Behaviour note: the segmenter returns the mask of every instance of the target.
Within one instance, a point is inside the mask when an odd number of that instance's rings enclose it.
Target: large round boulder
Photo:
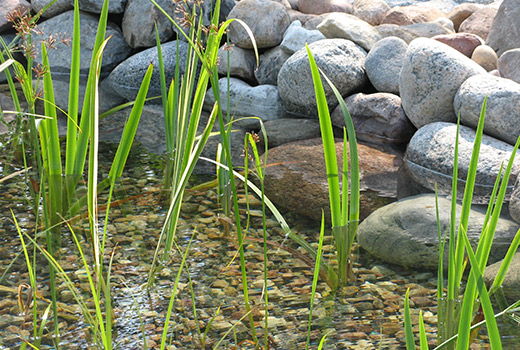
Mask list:
[[[360,224],[357,233],[358,241],[361,247],[379,258],[391,263],[412,268],[437,269],[439,258],[439,244],[436,208],[436,199],[434,194],[424,194],[413,197],[409,197],[376,210]],[[518,224],[507,218],[500,218],[497,227],[490,255],[489,262],[495,262],[504,257],[519,227]],[[474,249],[478,243],[485,217],[485,210],[481,208],[473,208],[470,212],[467,234]],[[440,227],[442,235],[449,231],[451,211],[451,201],[445,197],[439,196],[438,200]],[[448,267],[448,244],[446,244],[443,256],[443,265]],[[461,214],[461,205],[456,205],[457,219],[456,228]]]
[[[273,47],[280,44],[283,38],[283,34],[291,23],[287,8],[280,3],[274,1],[264,0],[244,0],[237,3],[233,9],[229,12],[228,19],[235,18],[244,21],[250,28],[254,36],[258,48],[266,48]],[[253,48],[252,42],[246,30],[235,20],[229,27],[229,31],[228,35],[231,42],[240,47],[247,49]]]
[[[466,125],[475,128],[478,124],[480,114],[484,100],[487,95],[487,102],[484,129],[485,133],[510,144],[514,145],[520,135],[520,124],[518,121],[520,114],[520,84],[514,82],[508,79],[497,77],[490,74],[474,75],[466,80],[459,89],[455,97],[454,103],[455,111],[460,114],[461,122]]]
[[[508,50],[518,48],[520,47],[520,7],[517,0],[504,0],[501,4],[495,17],[487,38],[487,44],[497,51],[498,56]]]
[[[454,151],[457,132],[457,125],[452,123],[436,122],[424,126],[417,131],[409,142],[405,157],[405,164],[412,178],[423,186],[433,191],[436,185],[439,192],[446,195],[451,193],[451,189],[454,159]],[[502,165],[508,162],[513,150],[513,146],[489,136],[483,134],[473,194],[473,203],[488,203],[493,187]],[[461,125],[459,132],[458,159],[458,190],[459,198],[463,195],[465,183],[469,169],[475,137],[475,131],[468,127]],[[513,180],[520,171],[520,161],[516,160],[513,165],[511,177]],[[508,195],[512,190],[512,182],[508,186]]]
[[[343,39],[325,39],[313,43],[309,46],[317,65],[332,82],[343,96],[347,96],[364,86],[367,80],[365,72],[365,60],[366,52],[351,41]],[[304,47],[291,56],[283,65],[278,76],[278,87],[283,104],[286,110],[293,114],[313,117],[317,116],[317,107],[313,82],[307,52]],[[338,103],[332,90],[327,83],[322,81],[330,110],[336,107]]]
[[[460,85],[469,77],[478,74],[487,73],[482,67],[458,51],[447,45],[428,38],[419,38],[412,41],[408,47],[400,75],[399,88],[403,107],[411,122],[418,128],[429,123],[440,121],[456,121],[456,116],[453,106],[453,100]]]

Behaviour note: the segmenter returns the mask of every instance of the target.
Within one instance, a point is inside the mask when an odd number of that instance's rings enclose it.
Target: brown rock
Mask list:
[[[484,44],[483,40],[475,34],[469,33],[453,33],[455,34],[442,35],[438,35],[431,38],[448,45],[462,53],[468,57],[470,57],[477,46]]]
[[[491,71],[497,69],[497,64],[498,58],[495,52],[490,46],[486,45],[479,45],[474,51],[471,57],[474,61],[481,65],[487,71]]]
[[[491,28],[491,26],[496,15],[498,10],[492,7],[483,7],[475,12],[465,20],[462,23],[459,28],[459,32],[463,32],[472,33],[477,35],[483,39],[486,40]]]
[[[352,13],[352,8],[348,0],[299,0],[298,7],[300,12],[304,13],[313,14],[321,14],[331,12],[339,12]]]
[[[265,195],[278,206],[317,220],[321,220],[321,211],[324,210],[327,220],[330,220],[328,189],[322,143],[321,138],[289,143],[271,149],[268,154],[268,164],[274,164],[266,168],[265,187]],[[397,177],[397,170],[402,162],[402,154],[390,147],[364,144],[358,144],[358,150],[360,162],[361,196],[360,218],[364,218],[374,210],[391,202],[396,195]],[[343,151],[343,142],[338,139],[336,143],[336,151],[339,162],[341,163]]]
[[[426,22],[430,22],[442,17],[446,17],[445,13],[438,9],[433,8],[411,5],[409,6],[401,6],[395,7],[388,11],[384,19],[381,23],[384,24],[388,24],[407,25],[417,23]]]
[[[451,11],[449,12],[448,17],[453,23],[455,31],[459,31],[460,26],[462,22],[483,6],[475,4],[469,3],[464,3],[457,6]]]

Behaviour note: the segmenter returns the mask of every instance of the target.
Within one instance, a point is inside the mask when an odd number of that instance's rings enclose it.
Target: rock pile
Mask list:
[[[237,22],[230,27],[228,39],[235,46],[221,51],[220,82],[223,100],[229,85],[229,113],[235,117],[254,116],[266,121],[270,149],[269,162],[280,164],[269,167],[266,190],[279,206],[313,216],[327,205],[325,177],[318,137],[316,104],[305,44],[309,44],[318,65],[340,91],[351,112],[359,139],[368,158],[361,158],[367,214],[386,203],[381,197],[395,198],[412,187],[431,192],[436,182],[441,193],[450,192],[456,119],[460,114],[459,179],[463,183],[471,154],[471,146],[484,97],[488,97],[485,135],[477,179],[476,201],[485,204],[502,163],[507,161],[520,132],[520,11],[515,0],[510,0],[484,5],[435,0],[413,5],[395,6],[400,1],[368,0],[275,0],[222,0],[221,19],[239,19],[248,24],[254,34],[259,53],[258,68],[250,38]],[[102,105],[107,108],[134,97],[148,63],[157,61],[154,27],[155,22],[163,45],[168,80],[172,77],[176,54],[179,49],[182,68],[187,43],[163,14],[148,3],[138,0],[110,1],[109,41],[104,57],[102,70],[104,95],[113,99]],[[382,217],[388,214],[401,224],[393,239],[409,242],[408,236],[416,236],[417,229],[412,227],[418,216],[399,214],[398,209],[412,200],[431,201],[430,197],[417,197],[375,211],[360,226],[359,241],[366,249],[389,260],[380,250],[388,243],[383,238],[391,225]],[[44,32],[59,32],[72,37],[72,0],[55,2],[44,15],[40,25]],[[102,0],[81,1],[82,19],[82,63],[87,64]],[[520,165],[517,161],[513,167],[513,177],[510,183],[510,211],[514,220],[520,223],[520,180],[516,180]],[[52,69],[60,79],[67,76],[71,48],[64,47],[51,54]],[[9,0],[0,10],[0,18],[4,18],[6,12],[19,5],[37,12],[50,0]],[[334,125],[340,128],[345,124],[329,86],[324,85]],[[416,240],[413,250],[426,249],[436,242],[437,230],[433,226],[420,233],[428,236]],[[143,117],[149,125],[162,127],[160,108],[146,107]],[[417,253],[415,261],[393,262],[434,268],[436,256]],[[148,129],[141,133],[141,141],[159,151],[163,148]],[[179,19],[175,7],[180,5],[165,0],[157,2],[173,17]],[[12,31],[8,23],[0,22],[1,37],[7,39]],[[159,76],[154,72],[150,94],[159,94]],[[212,4],[204,2],[204,21],[208,24]],[[216,98],[208,90],[206,108]],[[66,108],[67,101],[58,101],[59,107]],[[519,226],[512,221],[507,221],[507,227]],[[36,44],[43,39],[35,35]],[[228,65],[231,78],[226,78]],[[407,188],[400,191],[398,183]]]

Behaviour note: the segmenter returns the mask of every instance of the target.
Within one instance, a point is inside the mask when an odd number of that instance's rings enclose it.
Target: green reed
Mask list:
[[[490,299],[490,295],[497,291],[503,281],[512,259],[520,243],[520,229],[517,233],[511,244],[491,287],[487,289],[483,279],[484,274],[503,203],[505,199],[507,187],[514,159],[520,143],[519,137],[502,177],[503,166],[497,177],[491,196],[476,251],[471,246],[467,235],[467,231],[474,187],[483,132],[487,99],[483,103],[478,124],[462,202],[462,209],[459,224],[456,231],[456,210],[458,175],[458,153],[459,123],[457,123],[457,132],[454,150],[454,162],[452,186],[451,218],[448,236],[441,239],[440,223],[438,218],[439,236],[439,249],[440,253],[438,273],[438,345],[436,349],[451,349],[464,350],[469,348],[470,344],[476,337],[480,326],[485,323],[492,349],[502,349],[500,336],[496,321],[497,317],[507,313],[503,312],[495,314]],[[446,294],[444,290],[444,267],[442,262],[446,239],[448,239],[448,278]],[[411,326],[406,327],[408,349],[415,348]],[[471,267],[465,289],[461,286],[468,259]],[[427,347],[423,324],[420,329],[420,342],[421,348]],[[484,321],[480,322],[477,312],[480,306],[484,315]],[[409,309],[405,309],[405,314],[409,315]],[[515,303],[509,309],[519,304]]]

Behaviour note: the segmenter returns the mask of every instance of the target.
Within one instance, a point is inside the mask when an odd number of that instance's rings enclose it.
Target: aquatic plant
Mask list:
[[[333,282],[333,288],[343,287],[349,280],[355,279],[352,269],[351,252],[359,222],[359,201],[360,195],[359,164],[356,138],[353,123],[345,103],[341,95],[334,85],[317,66],[308,45],[306,45],[314,85],[325,158],[330,204],[332,228],[337,256],[338,264],[337,273],[328,267],[327,273]],[[343,131],[343,147],[342,189],[340,185],[334,136],[327,102],[320,74],[322,74],[334,93],[340,105],[344,118],[346,127]]]
[[[449,233],[443,236],[441,231],[437,204],[437,213],[439,244],[438,289],[437,287],[438,310],[438,345],[435,349],[452,349],[463,350],[467,349],[478,333],[479,328],[485,323],[492,349],[502,349],[500,336],[496,322],[496,318],[517,307],[520,301],[495,315],[489,296],[499,290],[512,259],[520,243],[520,229],[516,234],[501,265],[498,273],[489,289],[484,283],[483,276],[490,252],[493,239],[506,194],[507,186],[516,153],[520,144],[519,136],[502,177],[503,166],[497,177],[491,196],[476,251],[473,250],[466,233],[468,225],[480,149],[483,134],[487,97],[483,103],[476,134],[462,202],[462,209],[459,224],[456,229],[456,206],[458,174],[458,129],[460,120],[457,124],[457,132],[454,151],[454,163],[452,179],[451,210]],[[405,298],[405,327],[407,343],[407,349],[415,349],[407,294]],[[448,246],[447,287],[445,294],[443,256],[447,239]],[[420,318],[420,349],[428,349],[423,322]],[[465,288],[461,287],[468,259],[471,267]]]

